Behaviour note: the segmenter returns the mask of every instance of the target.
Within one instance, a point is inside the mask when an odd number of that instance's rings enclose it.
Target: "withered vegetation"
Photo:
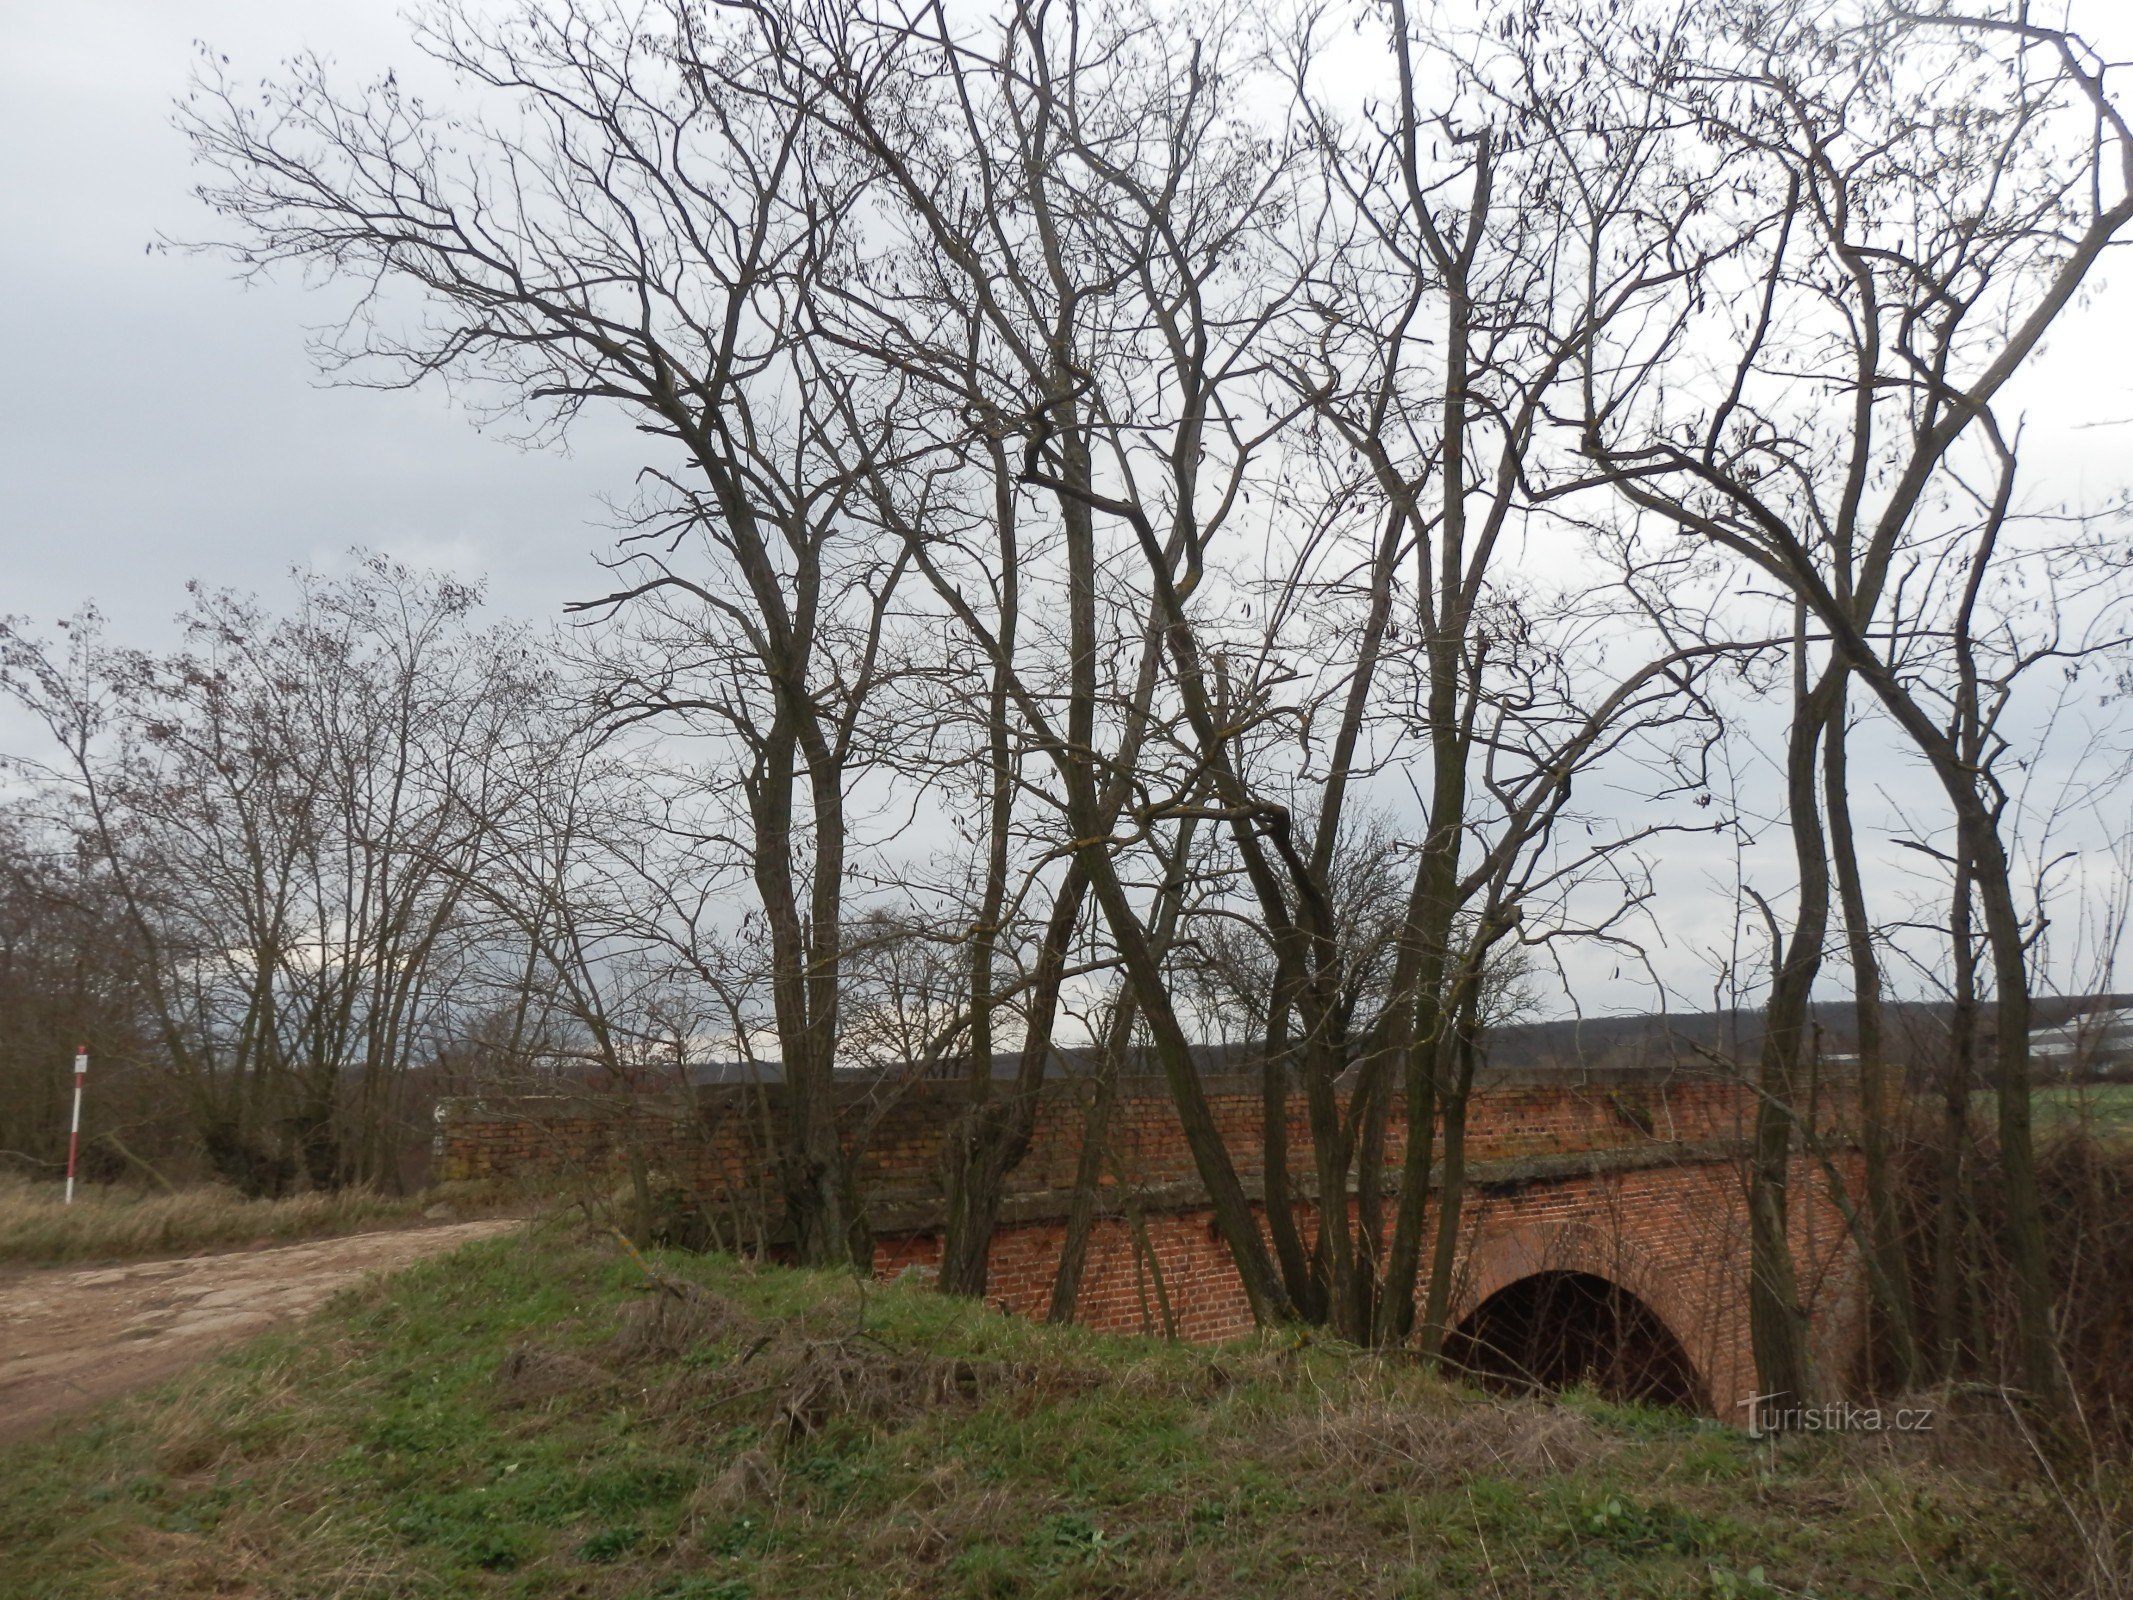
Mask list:
[[[1678,1411],[1479,1395],[1399,1359],[1290,1333],[1206,1350],[1039,1326],[906,1286],[657,1250],[636,1257],[608,1235],[557,1227],[481,1245],[343,1298],[318,1319],[0,1463],[13,1538],[0,1555],[0,1592],[45,1597],[567,1595],[603,1600],[737,1600],[749,1596],[1048,1596],[1503,1595],[2106,1595],[2126,1592],[2115,1480],[2072,1478],[1986,1395],[1943,1396],[1944,1425],[1928,1435],[1758,1441]]]

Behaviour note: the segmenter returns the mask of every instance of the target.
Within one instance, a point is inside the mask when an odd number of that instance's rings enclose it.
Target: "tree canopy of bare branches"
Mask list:
[[[1922,1361],[1890,1184],[1900,1062],[1881,1017],[1908,951],[1883,858],[1907,842],[1946,867],[1946,921],[1927,928],[1974,1012],[1989,967],[2008,1255],[2024,1285],[2023,1382],[2058,1391],[2028,1120],[2028,1009],[2045,895],[2025,887],[2017,715],[2046,669],[2123,663],[2127,564],[2106,521],[2035,514],[2005,396],[2133,219],[2133,138],[2096,52],[2018,6],[1529,0],[1476,27],[1443,8],[1001,0],[1000,5],[441,0],[416,12],[412,43],[448,95],[295,59],[256,88],[210,53],[180,114],[225,251],[242,273],[305,272],[343,298],[317,356],[344,383],[445,386],[542,443],[595,409],[625,416],[647,441],[609,563],[562,641],[472,630],[467,593],[375,562],[276,620],[236,597],[197,595],[190,648],[167,658],[7,634],[7,680],[64,749],[38,793],[123,922],[126,980],[222,1168],[262,1189],[378,1172],[377,1096],[439,1030],[631,1082],[676,1081],[712,1057],[775,1083],[779,1226],[799,1260],[866,1265],[873,1247],[858,1161],[887,1096],[920,1077],[957,1078],[942,1287],[981,1296],[994,1224],[1065,1043],[1087,1044],[1092,1135],[1129,1055],[1161,1069],[1219,1230],[1260,1318],[1439,1353],[1456,1293],[1468,1106],[1498,1030],[1593,952],[1654,972],[1668,852],[1747,848],[1752,819],[1726,766],[1770,719],[1784,882],[1735,882],[1769,934],[1751,1182],[1755,1346],[1767,1391],[1815,1390],[1785,1220],[1812,1128],[1813,1000],[1841,964],[1857,1016],[1866,1192],[1848,1209],[1907,1377]],[[1261,1147],[1225,1143],[1201,1078],[1216,1038],[1260,1077]],[[1869,807],[1853,772],[1867,729],[1937,783],[1930,816]]]

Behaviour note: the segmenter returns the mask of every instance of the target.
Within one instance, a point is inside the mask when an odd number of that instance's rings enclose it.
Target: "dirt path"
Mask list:
[[[163,1379],[218,1348],[303,1316],[331,1294],[369,1273],[392,1270],[471,1241],[495,1236],[518,1225],[513,1219],[492,1219],[424,1228],[360,1234],[240,1253],[196,1256],[90,1269],[48,1268],[0,1278],[0,1445],[25,1437],[64,1414],[128,1389]]]

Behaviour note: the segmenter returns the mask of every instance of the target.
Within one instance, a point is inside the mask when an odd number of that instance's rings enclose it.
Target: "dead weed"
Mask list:
[[[521,1343],[509,1351],[497,1370],[497,1396],[500,1404],[511,1408],[528,1409],[547,1406],[554,1402],[607,1395],[618,1386],[614,1375],[584,1358],[539,1344]]]
[[[1380,1395],[1328,1406],[1286,1435],[1283,1448],[1319,1470],[1379,1491],[1402,1484],[1435,1486],[1485,1475],[1526,1479],[1567,1473],[1614,1452],[1619,1446],[1582,1413],[1568,1407],[1514,1401],[1451,1399],[1421,1406],[1410,1397]]]
[[[693,1516],[730,1516],[737,1512],[774,1501],[779,1487],[779,1470],[776,1458],[764,1449],[750,1449],[740,1453],[715,1477],[701,1486],[690,1500],[690,1510]]]
[[[647,1285],[644,1294],[625,1308],[620,1326],[607,1344],[610,1352],[621,1363],[636,1364],[677,1359],[698,1348],[731,1339],[747,1339],[760,1330],[760,1323],[735,1301],[695,1285],[663,1279]]]

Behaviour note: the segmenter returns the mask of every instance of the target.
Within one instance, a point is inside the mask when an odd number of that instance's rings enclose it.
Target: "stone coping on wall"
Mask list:
[[[1739,1071],[1713,1063],[1689,1061],[1676,1063],[1485,1070],[1477,1076],[1473,1092],[1477,1096],[1531,1089],[1617,1091],[1622,1089],[1721,1084],[1747,1087]],[[482,1094],[445,1097],[438,1102],[437,1118],[462,1117],[472,1120],[521,1116],[530,1104],[549,1100],[601,1109],[671,1103],[683,1092],[678,1085],[650,1088],[637,1092],[589,1087],[574,1090],[498,1091],[493,1109]],[[968,1097],[970,1087],[962,1078],[859,1078],[840,1075],[835,1084],[836,1098],[845,1103],[884,1097],[946,1103]],[[783,1082],[696,1084],[685,1090],[701,1106],[764,1095],[774,1104],[784,1098]],[[1253,1071],[1202,1074],[1201,1090],[1212,1099],[1262,1094],[1262,1077]],[[1123,1100],[1170,1099],[1168,1080],[1153,1074],[1120,1075],[1116,1091]],[[1084,1077],[1045,1079],[1039,1095],[1065,1094],[1094,1081]],[[1002,1099],[1013,1092],[1010,1080],[994,1080],[991,1095]],[[1831,1079],[1841,1078],[1848,1069],[1826,1068]],[[1402,1086],[1394,1084],[1393,1102],[1405,1100]]]
[[[1744,1139],[1665,1141],[1560,1154],[1468,1162],[1464,1170],[1467,1191],[1488,1196],[1537,1184],[1654,1168],[1735,1163],[1747,1156],[1752,1143]],[[1197,1178],[1126,1187],[1106,1182],[1097,1191],[1096,1216],[1109,1218],[1126,1215],[1132,1208],[1153,1215],[1204,1210],[1211,1206],[1207,1190]],[[945,1224],[945,1206],[938,1192],[881,1190],[867,1196],[867,1221],[875,1235],[930,1234]],[[1068,1188],[1008,1193],[1001,1200],[1000,1222],[1005,1225],[1058,1221],[1067,1215],[1074,1194]],[[1300,1173],[1292,1186],[1295,1198],[1308,1204],[1316,1201],[1316,1178]],[[1264,1180],[1257,1174],[1238,1175],[1246,1197],[1256,1203],[1264,1201]],[[1397,1199],[1401,1173],[1389,1167],[1380,1182],[1387,1202]],[[1430,1189],[1440,1189],[1443,1175],[1433,1162]]]

